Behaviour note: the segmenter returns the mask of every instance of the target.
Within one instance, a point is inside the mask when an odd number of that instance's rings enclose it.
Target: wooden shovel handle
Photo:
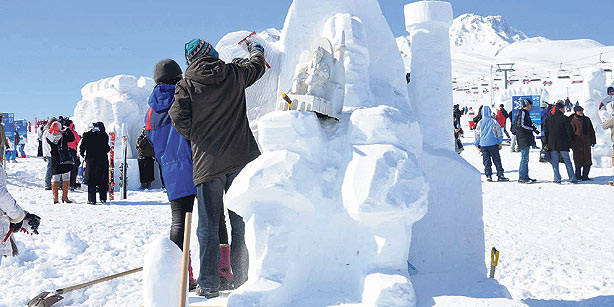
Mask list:
[[[179,307],[185,307],[186,303],[187,279],[189,260],[189,252],[190,244],[191,230],[192,212],[186,212],[185,220],[183,248],[182,270],[181,273],[180,296]]]
[[[61,289],[56,290],[56,293],[61,294],[80,289],[92,285],[106,281],[107,281],[120,277],[138,272],[142,271],[144,267],[142,267],[134,269],[98,279],[84,283],[69,287]]]

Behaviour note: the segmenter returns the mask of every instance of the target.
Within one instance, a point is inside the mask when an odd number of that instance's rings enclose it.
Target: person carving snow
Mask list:
[[[494,162],[497,172],[498,181],[509,181],[509,179],[504,177],[504,170],[502,166],[501,159],[499,152],[501,150],[503,138],[500,124],[492,116],[492,112],[489,106],[484,106],[482,110],[482,118],[478,123],[475,130],[475,145],[481,150],[483,158],[483,162],[485,169],[485,174],[487,178],[487,181],[492,181],[492,164]]]
[[[217,51],[208,42],[198,39],[193,39],[185,45],[185,55],[188,65],[184,79],[178,82],[175,89],[175,101],[169,110],[169,115],[175,128],[191,143],[193,164],[193,176],[197,191],[199,221],[197,231],[200,248],[200,270],[197,294],[209,298],[219,296],[220,281],[219,268],[220,248],[219,231],[220,217],[224,208],[223,196],[244,166],[258,157],[260,153],[258,146],[250,128],[247,116],[245,89],[255,83],[265,72],[264,48],[259,44],[248,41],[247,45],[250,55],[249,59],[233,60],[233,63],[226,63],[219,59]],[[230,261],[233,270],[235,286],[239,286],[247,280],[248,264],[248,253],[244,238],[245,226],[243,218],[229,209],[229,216],[232,230],[231,234]]]
[[[37,230],[40,223],[40,217],[23,210],[17,203],[7,189],[7,180],[5,171],[0,165],[0,264],[2,260],[2,256],[16,256],[18,253],[14,238],[14,233],[23,232],[31,234],[38,234]]]

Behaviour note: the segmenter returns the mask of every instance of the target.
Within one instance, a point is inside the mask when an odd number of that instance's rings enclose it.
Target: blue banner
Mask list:
[[[537,95],[530,95],[526,96],[512,96],[512,122],[515,122],[519,111],[523,108],[522,103],[524,99],[531,99],[533,107],[529,113],[532,121],[539,131],[542,131],[541,126],[542,125],[541,118],[541,110],[540,106],[541,102],[541,96]]]
[[[16,120],[15,123],[15,129],[18,134],[19,134],[21,142],[19,143],[24,144],[27,142],[28,128],[28,121],[26,120]]]
[[[5,135],[8,139],[11,146],[11,149],[13,149],[14,139],[15,126],[14,117],[14,113],[3,113],[3,119],[2,123],[4,127],[5,131]]]

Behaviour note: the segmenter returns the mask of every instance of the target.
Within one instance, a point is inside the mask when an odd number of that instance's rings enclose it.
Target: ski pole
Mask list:
[[[494,278],[496,266],[498,265],[499,256],[499,252],[494,246],[491,251],[491,266],[490,271],[489,278]]]

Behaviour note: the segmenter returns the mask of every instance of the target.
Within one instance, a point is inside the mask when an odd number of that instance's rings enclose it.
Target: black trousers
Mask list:
[[[41,157],[43,156],[42,141],[39,140],[38,143],[37,157]]]
[[[108,185],[106,184],[100,185],[88,184],[88,202],[95,203],[96,201],[96,192],[98,191],[99,193],[100,201],[105,201],[106,203],[107,197]]]
[[[170,234],[170,240],[174,242],[181,250],[183,247],[183,243],[185,227],[185,218],[186,212],[192,212],[194,201],[196,195],[191,195],[171,201],[171,210],[172,218]],[[228,236],[224,213],[222,212],[220,220],[219,235],[220,244],[228,244]]]
[[[155,180],[154,175],[154,158],[152,157],[146,157],[144,158],[139,158],[138,161],[140,178],[140,182],[143,183],[150,183]]]
[[[70,180],[70,187],[73,188],[77,188],[76,177],[77,179],[78,170],[80,165],[80,161],[79,157],[76,152],[71,150],[71,153],[72,151],[75,158],[76,156],[75,163],[71,171]]]

